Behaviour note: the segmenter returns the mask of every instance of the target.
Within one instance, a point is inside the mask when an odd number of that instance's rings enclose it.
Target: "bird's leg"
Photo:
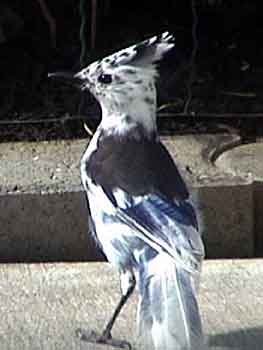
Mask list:
[[[132,349],[130,343],[125,341],[119,340],[112,337],[111,332],[115,322],[120,312],[133,292],[136,284],[135,277],[132,270],[124,270],[126,271],[121,271],[120,278],[121,289],[122,295],[120,300],[115,309],[113,314],[102,333],[103,334],[98,334],[93,331],[90,332],[85,330],[79,329],[76,331],[77,335],[81,340],[93,343],[109,345],[125,349]]]

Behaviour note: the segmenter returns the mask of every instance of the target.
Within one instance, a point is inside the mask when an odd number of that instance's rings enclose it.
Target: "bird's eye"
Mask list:
[[[101,83],[106,84],[110,84],[112,81],[112,75],[108,74],[103,74],[103,73],[98,77],[98,81]]]

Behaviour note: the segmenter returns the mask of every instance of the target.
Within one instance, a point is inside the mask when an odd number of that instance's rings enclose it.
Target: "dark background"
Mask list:
[[[0,41],[0,141],[9,140],[85,137],[82,125],[83,116],[86,115],[92,126],[98,122],[99,108],[96,102],[89,96],[84,99],[79,92],[69,86],[47,79],[48,72],[59,70],[77,71],[80,67],[80,57],[81,47],[79,35],[81,23],[85,18],[86,28],[83,35],[87,52],[85,62],[88,63],[113,51],[165,30],[173,32],[176,39],[176,49],[170,53],[161,68],[161,77],[158,82],[159,92],[159,106],[169,105],[164,111],[179,113],[183,112],[189,93],[189,74],[194,72],[191,86],[192,98],[187,112],[198,114],[211,114],[211,120],[215,113],[263,113],[263,26],[260,1],[234,1],[220,0],[194,1],[196,9],[198,24],[195,34],[198,40],[198,50],[194,62],[194,66],[189,64],[193,46],[193,13],[191,1],[165,0],[157,2],[149,1],[141,1],[97,0],[96,40],[94,49],[91,45],[91,29],[92,12],[90,0],[83,1],[84,10],[81,17],[79,11],[79,1],[68,0],[58,1],[46,0],[46,4],[56,23],[56,44],[52,40],[49,27],[37,0],[14,0],[0,2],[0,25],[4,40]],[[182,130],[190,123],[194,129],[200,120],[190,120],[184,117]],[[243,123],[243,119],[236,118],[235,127]],[[250,129],[254,119],[246,123],[246,129]]]

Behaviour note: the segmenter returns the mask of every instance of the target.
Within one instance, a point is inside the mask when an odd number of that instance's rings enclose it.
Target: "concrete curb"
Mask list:
[[[53,142],[1,144],[0,157],[0,199],[0,262],[37,261],[76,261],[102,259],[87,234],[88,230],[85,203],[85,198],[80,181],[79,168],[79,163],[81,156],[87,145],[87,140]],[[257,204],[262,202],[262,191],[256,195],[253,179],[231,174],[228,170],[215,166],[211,160],[216,158],[225,148],[235,146],[240,142],[239,135],[220,134],[218,135],[191,135],[171,137],[164,137],[163,141],[171,152],[183,174],[192,188],[193,197],[199,210],[199,218],[205,241],[207,257],[251,257],[255,255],[255,246],[263,246],[262,242],[255,242],[255,237],[263,239],[255,230],[262,228],[261,221],[259,223]]]
[[[240,146],[223,153],[216,161],[216,166],[236,176],[242,176],[243,178],[252,179],[253,185],[253,190],[255,214],[255,243],[256,255],[262,256],[263,248],[263,200],[262,202],[263,194],[263,145],[262,141],[257,143],[251,143]]]

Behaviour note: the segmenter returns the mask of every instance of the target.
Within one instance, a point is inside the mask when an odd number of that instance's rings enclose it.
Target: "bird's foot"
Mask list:
[[[121,349],[132,350],[131,344],[129,342],[113,338],[112,337],[110,333],[108,333],[104,332],[103,334],[99,334],[93,331],[90,331],[81,329],[77,329],[76,332],[77,337],[81,339],[83,341],[91,343],[109,345],[113,347],[119,348]]]

